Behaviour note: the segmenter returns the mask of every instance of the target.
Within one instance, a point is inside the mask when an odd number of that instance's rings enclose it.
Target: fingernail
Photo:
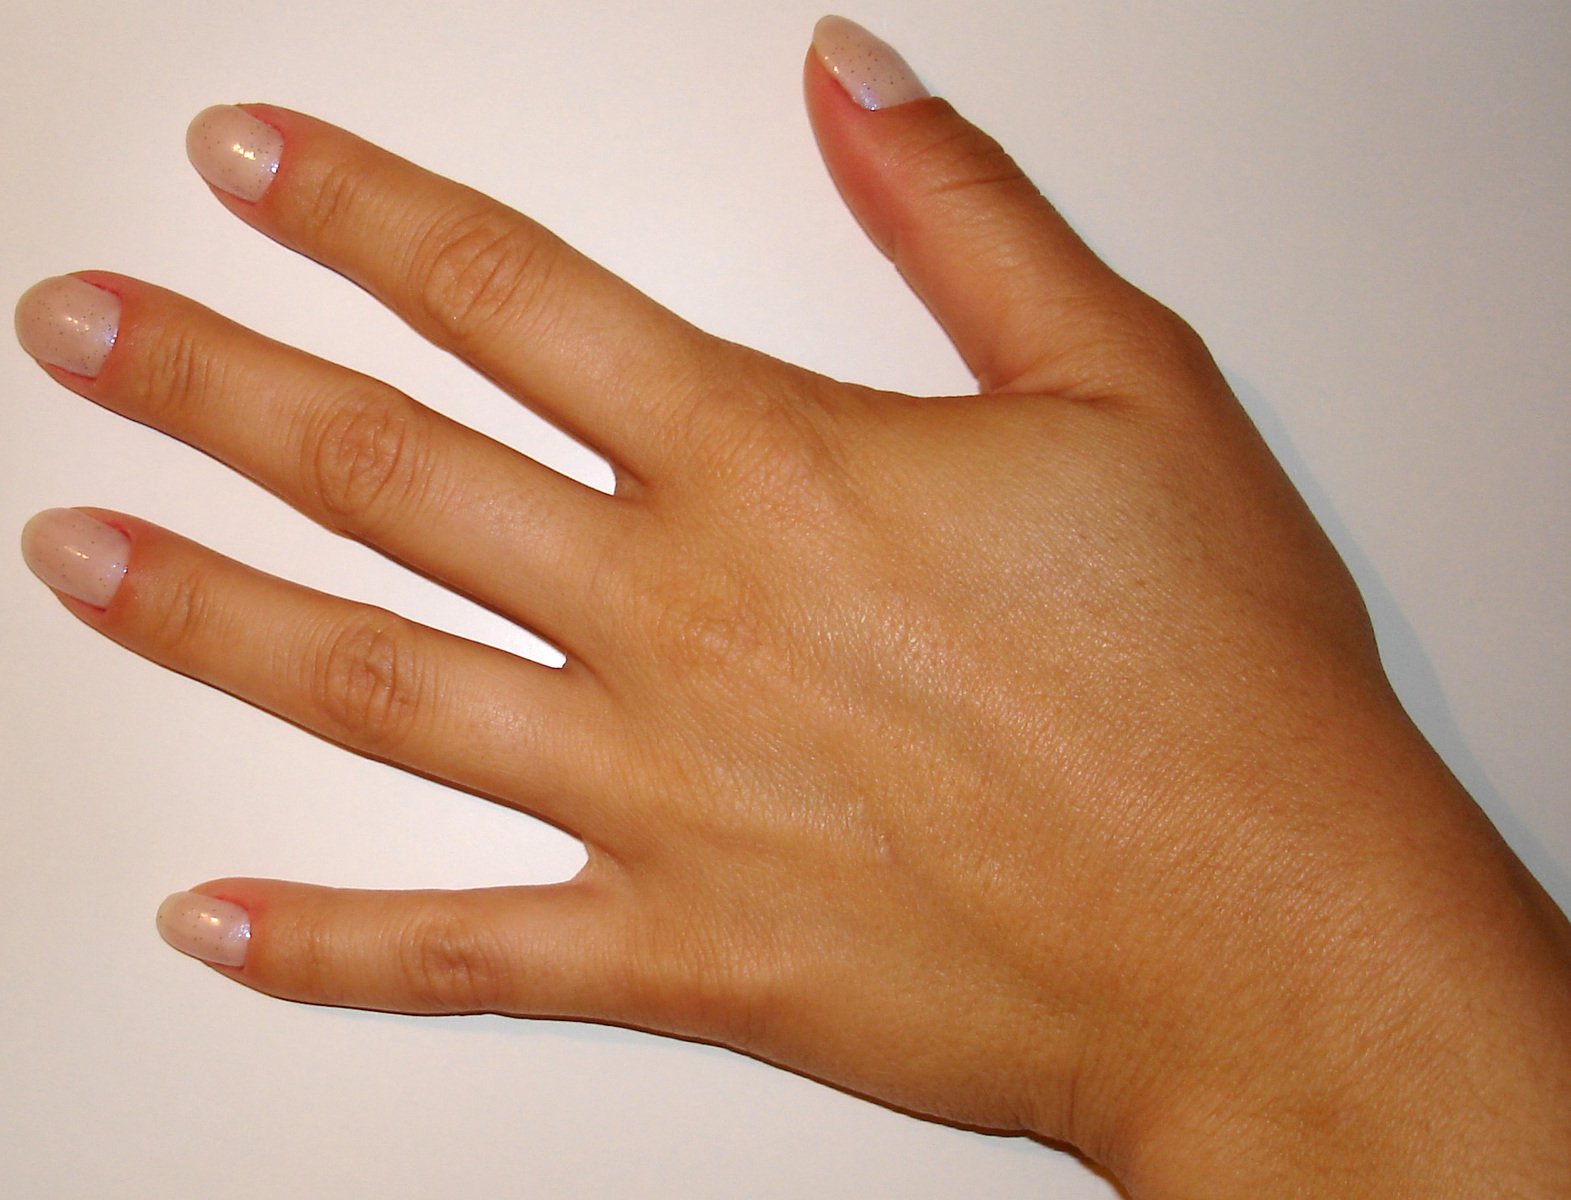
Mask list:
[[[884,109],[926,97],[930,94],[899,53],[860,25],[842,16],[824,16],[816,25],[813,37],[813,48],[823,66],[832,74],[856,103],[866,110]]]
[[[15,327],[17,338],[28,354],[46,363],[89,378],[97,375],[116,340],[121,310],[120,299],[112,293],[69,275],[45,279],[24,292],[15,309]]]
[[[201,176],[212,186],[246,201],[258,201],[272,182],[278,168],[283,145],[282,134],[237,106],[219,105],[206,109],[194,118],[187,130],[186,147],[189,160]]]
[[[159,933],[170,946],[184,953],[211,963],[233,967],[243,966],[251,936],[248,912],[239,905],[184,890],[167,897],[159,907],[156,919]]]
[[[25,526],[22,535],[22,551],[29,568],[48,586],[95,607],[104,608],[110,603],[127,570],[131,542],[123,533],[77,509],[49,509],[34,516]]]

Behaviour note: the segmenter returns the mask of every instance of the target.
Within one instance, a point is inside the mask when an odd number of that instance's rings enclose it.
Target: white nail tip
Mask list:
[[[15,329],[18,340],[30,356],[57,367],[87,377],[97,376],[115,342],[121,313],[121,301],[112,293],[69,275],[46,279],[29,288],[18,301],[15,312]]]
[[[889,108],[931,95],[915,73],[896,50],[861,26],[841,16],[826,16],[817,23],[813,37],[813,48],[820,61],[858,105],[867,110]]]
[[[278,169],[283,147],[282,134],[237,106],[219,105],[206,109],[194,118],[187,130],[186,149],[191,164],[211,186],[244,200],[254,202],[260,199],[271,184]]]
[[[158,932],[169,945],[182,952],[210,963],[233,967],[243,966],[246,957],[251,933],[249,915],[240,905],[191,892],[176,892],[162,903],[157,914]]]
[[[125,534],[77,509],[62,508],[43,511],[27,522],[22,535],[22,552],[29,567],[46,585],[94,607],[107,608],[116,593],[129,565],[130,543]]]

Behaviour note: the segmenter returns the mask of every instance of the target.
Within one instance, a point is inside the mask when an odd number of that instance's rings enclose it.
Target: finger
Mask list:
[[[618,957],[606,894],[581,878],[571,884],[450,891],[377,891],[338,889],[260,879],[227,879],[169,896],[158,911],[158,930],[174,948],[210,963],[241,983],[278,997],[321,1004],[427,1014],[490,1012],[584,1018],[611,1015],[622,1006],[613,969]]]
[[[587,582],[612,546],[624,507],[429,409],[384,384],[261,336],[171,292],[123,276],[90,272],[43,281],[24,295],[17,308],[18,335],[63,385],[123,415],[160,428],[233,466],[328,526],[369,543],[555,639],[566,650],[588,605]]]
[[[608,743],[593,678],[577,670],[555,670],[399,618],[386,611],[315,592],[245,566],[141,520],[100,510],[56,509],[33,518],[22,535],[28,565],[89,626],[156,663],[220,688],[343,745],[528,809],[562,824],[593,822],[603,815],[588,798],[600,793],[596,751]]]
[[[828,17],[818,24],[804,74],[808,111],[827,167],[854,215],[939,320],[985,391],[1074,391],[1103,378],[1132,333],[1162,310],[1107,268],[1076,235],[1000,147],[941,100],[930,98],[896,51],[845,18]]]
[[[342,273],[369,291],[432,342],[447,348],[635,475],[658,466],[658,449],[669,443],[691,404],[688,381],[709,378],[725,356],[724,344],[701,333],[571,248],[536,223],[491,199],[414,165],[333,126],[280,107],[210,108],[194,121],[187,139],[192,161],[232,212],[275,239]]]

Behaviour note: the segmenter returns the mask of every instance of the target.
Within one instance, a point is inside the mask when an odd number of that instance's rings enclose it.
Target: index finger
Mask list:
[[[661,450],[685,424],[694,400],[685,381],[716,378],[725,344],[703,333],[601,267],[522,214],[470,188],[434,174],[330,124],[277,106],[211,107],[194,118],[186,139],[190,160],[230,211],[269,236],[346,276],[380,300],[429,340],[460,357],[563,428],[638,476],[657,469]]]

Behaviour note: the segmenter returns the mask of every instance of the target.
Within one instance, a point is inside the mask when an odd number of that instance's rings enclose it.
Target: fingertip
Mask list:
[[[193,118],[186,131],[186,153],[191,164],[209,185],[236,199],[252,203],[262,200],[280,168],[285,140],[279,130],[245,107],[223,103],[204,109]]]
[[[931,95],[916,73],[897,50],[862,26],[842,16],[828,15],[819,19],[814,28],[811,43],[811,56],[854,104],[864,110],[873,111],[896,107]]]
[[[27,522],[21,533],[21,548],[25,563],[40,580],[56,592],[101,611],[109,607],[129,569],[131,542],[124,530],[90,511],[74,508],[55,508],[38,513]]]
[[[159,934],[171,947],[185,954],[216,966],[239,968],[245,965],[252,932],[250,911],[241,904],[193,890],[184,890],[169,895],[158,908],[155,919]]]
[[[114,290],[105,286],[99,273],[83,272],[50,277],[34,284],[19,297],[14,310],[14,334],[25,352],[42,364],[89,380],[99,373],[115,343],[120,322],[120,298]]]
[[[1103,373],[1098,347],[1122,327],[1129,288],[1090,251],[997,141],[942,99],[929,97],[903,59],[859,27],[830,20],[809,55],[804,82],[808,110],[825,164],[844,201],[870,239],[892,262],[941,323],[984,391],[1071,390]]]

